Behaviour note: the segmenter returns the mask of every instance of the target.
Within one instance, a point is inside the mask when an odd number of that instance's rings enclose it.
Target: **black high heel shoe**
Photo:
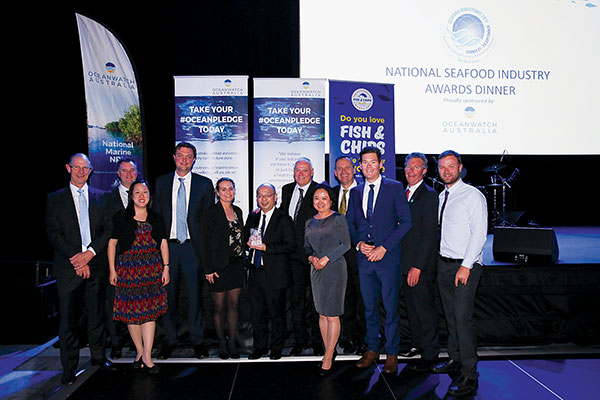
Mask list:
[[[229,354],[230,358],[235,359],[239,359],[240,357],[239,351],[234,340],[233,342],[229,341],[227,344],[227,347],[229,351]]]
[[[334,351],[332,358],[331,367],[328,369],[323,369],[323,364],[321,361],[319,373],[321,377],[327,377],[331,375],[334,368],[333,365],[334,361],[338,354],[337,351]]]
[[[134,359],[133,364],[133,369],[138,370],[142,368],[143,360],[142,362],[142,357],[140,356],[141,357],[137,360]]]
[[[160,369],[159,365],[155,363],[154,366],[151,367],[146,364],[145,363],[141,358],[140,360],[141,362],[144,370],[151,374],[157,374],[160,370]]]

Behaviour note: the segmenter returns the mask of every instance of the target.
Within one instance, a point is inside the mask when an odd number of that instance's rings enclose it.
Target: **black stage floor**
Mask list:
[[[353,361],[339,361],[335,365],[335,372],[327,377],[320,377],[318,362],[260,362],[185,364],[162,364],[160,373],[156,375],[135,371],[129,366],[122,366],[117,373],[96,372],[67,398],[74,399],[110,399],[119,398],[135,400],[168,399],[284,399],[288,400],[325,399],[329,400],[338,399],[444,399],[451,380],[450,376],[415,372],[401,363],[398,374],[392,375],[381,373],[382,364],[363,370],[356,368]],[[482,360],[479,365],[480,376],[478,394],[469,398],[480,399],[585,399],[598,397],[600,376],[600,359],[516,359]]]

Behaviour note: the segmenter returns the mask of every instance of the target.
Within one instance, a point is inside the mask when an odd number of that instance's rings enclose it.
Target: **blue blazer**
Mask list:
[[[381,186],[376,201],[371,221],[367,220],[363,208],[363,194],[365,183],[361,183],[350,191],[350,199],[346,216],[349,228],[352,243],[357,243],[368,240],[369,232],[376,246],[382,245],[387,251],[385,256],[379,263],[401,264],[401,243],[403,238],[412,226],[410,210],[407,202],[403,184],[395,180],[382,178]],[[366,262],[366,257],[359,252],[359,262]]]

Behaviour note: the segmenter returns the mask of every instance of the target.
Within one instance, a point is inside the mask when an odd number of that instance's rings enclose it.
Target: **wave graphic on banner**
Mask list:
[[[118,161],[122,158],[132,158],[138,167],[138,176],[143,176],[143,137],[138,87],[133,67],[126,51],[118,39],[109,30],[99,23],[80,14],[76,14],[82,58],[86,99],[89,154],[94,170],[90,180],[92,185],[102,190],[108,190],[118,183],[116,172],[118,168]]]

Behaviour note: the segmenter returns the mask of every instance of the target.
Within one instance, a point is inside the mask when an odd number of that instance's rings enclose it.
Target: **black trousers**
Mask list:
[[[341,318],[342,328],[340,338],[341,340],[352,341],[358,344],[362,343],[364,338],[366,329],[364,311],[364,306],[360,289],[360,282],[358,272],[358,263],[356,257],[356,249],[350,249],[344,256],[346,260],[347,270],[347,282],[344,303],[344,313]]]
[[[472,268],[466,285],[459,283],[457,288],[455,284],[455,276],[460,266],[460,262],[447,262],[440,258],[438,262],[438,285],[448,330],[448,353],[450,358],[461,363],[461,374],[468,378],[476,378],[478,357],[477,352],[477,339],[474,327],[473,314],[475,298],[482,273],[482,266],[476,263]]]
[[[411,288],[407,283],[407,275],[402,276],[401,292],[405,299],[407,308],[407,313],[411,334],[411,339],[412,347],[423,349],[423,358],[427,360],[433,360],[437,358],[439,354],[440,348],[438,327],[439,319],[438,311],[435,303],[436,287],[436,278],[435,273],[426,273],[422,272],[417,285]]]
[[[278,289],[273,288],[269,281],[264,269],[260,268],[258,269],[251,269],[248,283],[249,287],[249,298],[251,306],[251,319],[252,323],[254,350],[265,351],[270,347],[270,350],[281,351],[284,345],[286,333],[286,312],[285,308],[286,296],[286,288]],[[269,320],[271,324],[271,333],[269,336]]]
[[[290,298],[291,316],[295,341],[295,345],[305,346],[310,341],[313,345],[322,343],[322,339],[318,322],[318,316],[315,309],[310,280],[310,270],[308,265],[308,261],[303,262],[294,257],[290,261],[292,276],[292,286],[288,289]]]
[[[64,373],[75,373],[79,360],[79,347],[84,343],[79,343],[78,336],[78,329],[82,314],[87,315],[87,335],[92,359],[99,360],[104,359],[105,327],[104,309],[105,295],[100,279],[107,280],[106,276],[84,279],[75,275],[66,277],[60,276],[56,278],[59,301],[59,314],[60,318],[59,329],[60,357]]]
[[[203,281],[201,277],[202,271],[199,270],[199,260],[189,239],[186,243],[182,244],[175,243],[170,241],[168,245],[169,249],[170,273],[170,283],[166,286],[167,294],[168,309],[166,314],[162,319],[165,336],[165,342],[169,345],[176,345],[178,340],[177,330],[178,324],[178,293],[180,285],[185,285],[188,301],[188,323],[190,340],[194,346],[204,343],[204,312],[201,293]]]

